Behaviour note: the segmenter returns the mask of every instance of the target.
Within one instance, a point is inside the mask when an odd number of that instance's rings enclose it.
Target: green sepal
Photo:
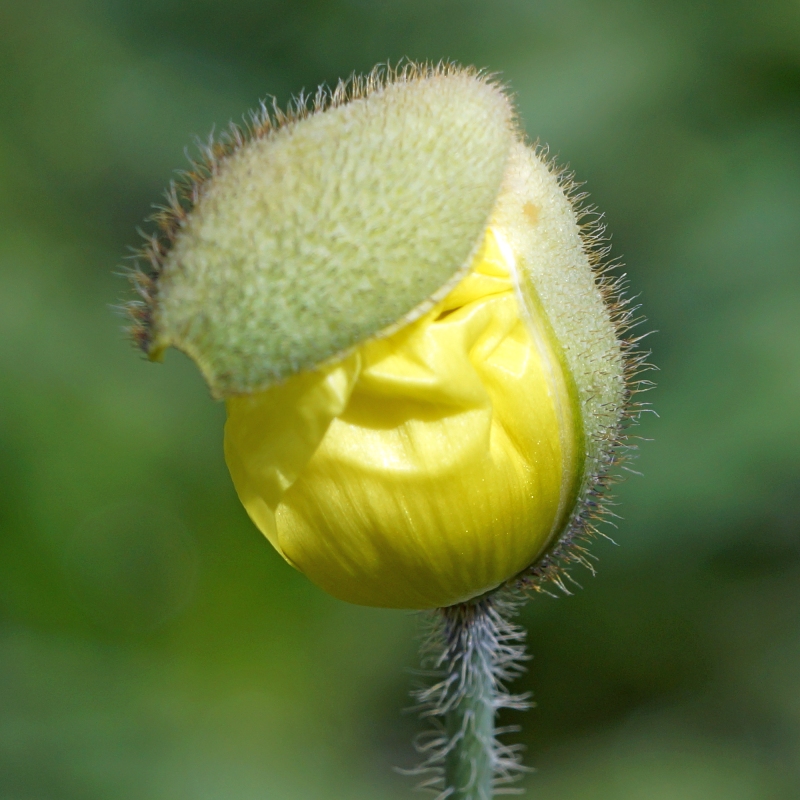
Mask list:
[[[259,391],[296,373],[341,357],[364,340],[391,332],[415,318],[441,298],[468,269],[496,201],[515,133],[511,104],[498,86],[473,72],[434,72],[396,78],[356,97],[246,140],[221,160],[178,229],[156,280],[147,352],[153,358],[172,345],[195,359],[216,397]]]

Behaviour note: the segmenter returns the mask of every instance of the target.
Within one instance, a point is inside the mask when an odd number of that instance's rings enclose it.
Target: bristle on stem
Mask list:
[[[524,630],[509,621],[519,606],[516,598],[505,591],[439,610],[431,615],[431,630],[421,647],[422,662],[436,679],[435,683],[412,693],[421,717],[431,723],[430,730],[417,738],[416,748],[424,760],[412,773],[423,777],[419,787],[437,792],[437,800],[488,800],[500,794],[518,794],[521,790],[513,785],[525,770],[520,761],[520,747],[501,743],[497,736],[517,729],[496,727],[496,716],[500,708],[523,710],[530,706],[527,695],[511,695],[505,685],[522,673],[525,659]]]

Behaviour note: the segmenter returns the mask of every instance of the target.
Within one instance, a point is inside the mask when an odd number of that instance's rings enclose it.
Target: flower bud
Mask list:
[[[236,128],[226,143],[209,148],[205,165],[159,217],[162,233],[148,247],[154,274],[135,278],[144,302],[133,306],[135,337],[152,359],[173,345],[195,359],[215,396],[226,400],[225,456],[240,499],[252,519],[283,557],[331,594],[358,604],[403,608],[443,607],[471,599],[515,579],[530,583],[557,576],[560,562],[581,556],[576,544],[598,509],[597,495],[617,454],[630,392],[626,381],[633,362],[622,340],[615,288],[596,269],[597,258],[561,178],[518,134],[510,99],[494,82],[475,72],[453,68],[409,68],[318,95],[315,109],[273,119],[263,111],[245,135]]]

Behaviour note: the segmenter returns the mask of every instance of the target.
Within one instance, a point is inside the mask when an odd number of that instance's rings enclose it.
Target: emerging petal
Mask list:
[[[344,361],[320,371],[304,373],[261,393],[227,399],[226,458],[239,495],[251,518],[287,560],[336,597],[359,604],[403,608],[445,607],[491,590],[535,562],[563,529],[573,508],[582,472],[580,416],[546,322],[521,315],[512,259],[501,231],[488,229],[484,245],[467,277],[426,315],[388,337],[370,340]]]

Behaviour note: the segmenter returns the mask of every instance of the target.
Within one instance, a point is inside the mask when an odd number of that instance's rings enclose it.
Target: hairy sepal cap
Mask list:
[[[470,72],[402,77],[354,99],[251,138],[222,159],[179,228],[157,277],[146,347],[152,360],[172,345],[196,360],[215,397],[258,392],[297,373],[341,358],[361,342],[382,334],[389,334],[422,315],[454,286],[470,266],[498,197],[514,136],[513,108],[497,85]]]

